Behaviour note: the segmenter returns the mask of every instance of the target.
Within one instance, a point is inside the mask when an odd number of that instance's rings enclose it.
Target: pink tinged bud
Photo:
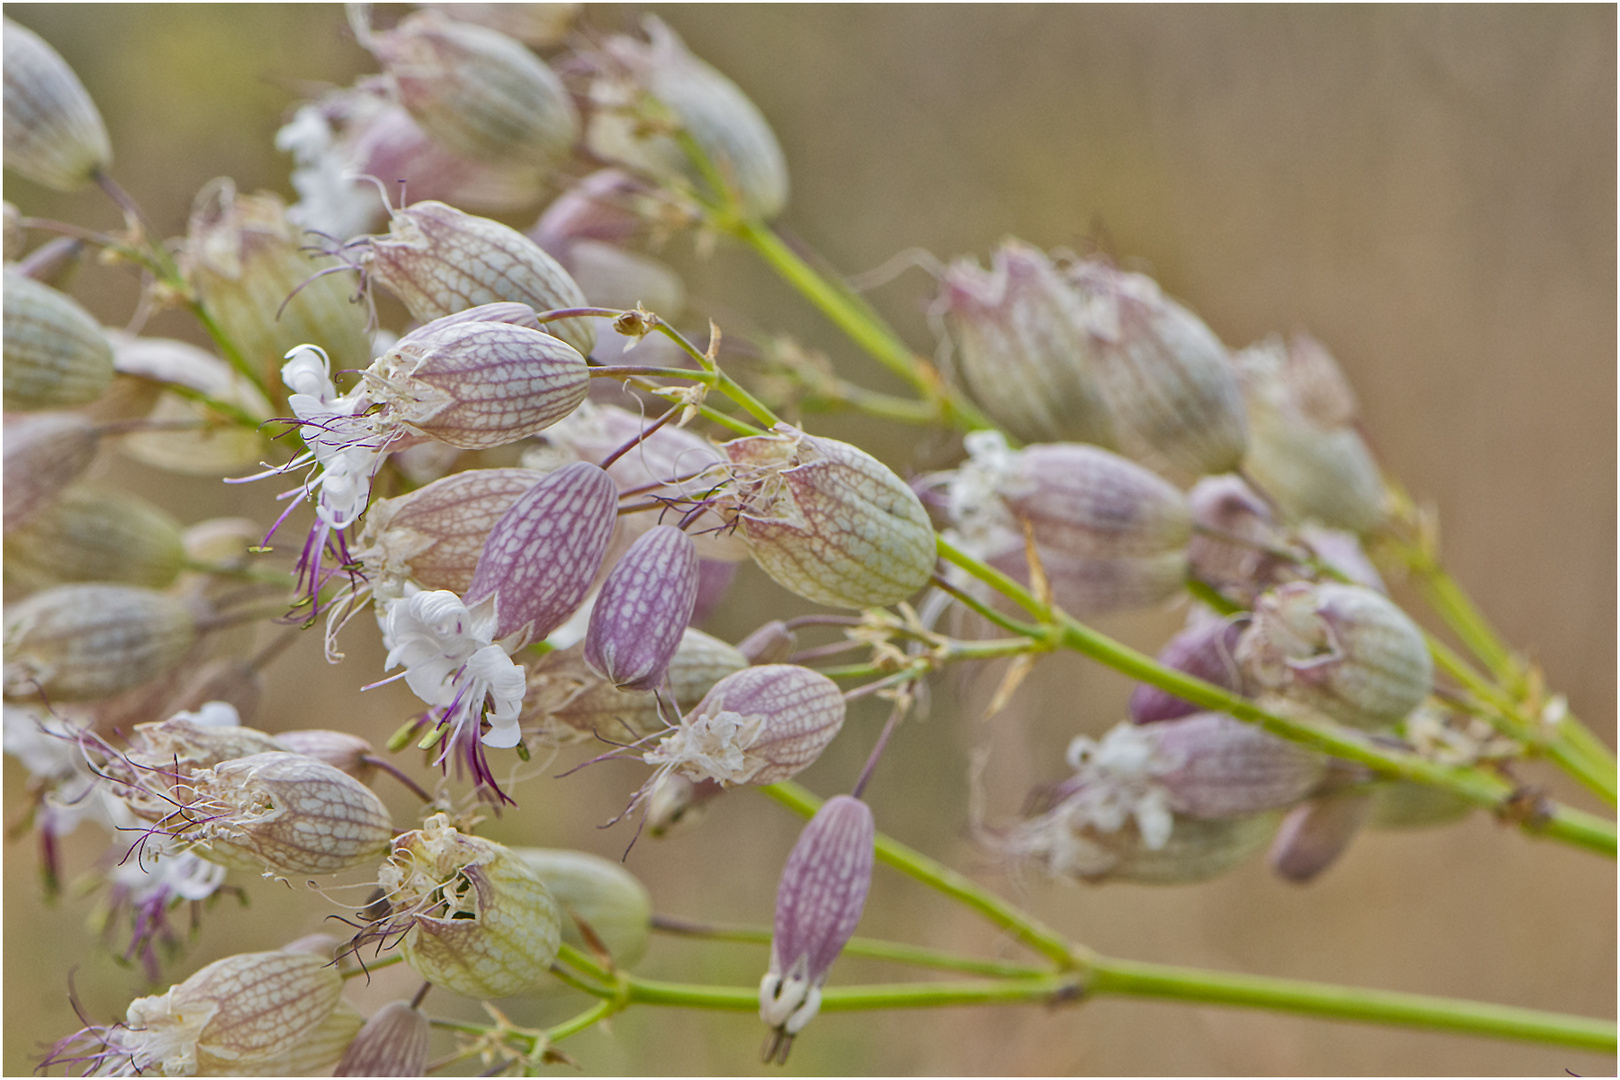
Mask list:
[[[323,729],[278,732],[274,739],[286,751],[314,759],[335,768],[363,784],[368,784],[376,769],[373,763],[375,750],[369,742],[357,736],[343,732]]]
[[[1098,360],[1098,371],[1122,452],[1155,468],[1166,468],[1195,476],[1232,471],[1243,461],[1247,431],[1242,393],[1227,350],[1209,328],[1190,311],[1162,295],[1156,283],[1144,275],[1121,271],[1095,258],[1069,267],[1069,275],[1085,308],[1085,324]]]
[[[646,762],[660,767],[660,773],[675,771],[695,781],[710,779],[726,784],[768,784],[791,777],[816,760],[842,727],[846,704],[835,682],[820,673],[795,665],[763,665],[751,667],[721,679],[673,732],[642,757]]]
[[[196,620],[182,599],[131,585],[74,584],[45,590],[6,608],[4,624],[4,694],[9,698],[42,696],[53,701],[88,701],[112,696],[160,676],[178,664],[191,649],[197,634]]]
[[[1156,778],[1168,790],[1170,807],[1177,813],[1199,818],[1241,817],[1294,805],[1321,785],[1326,767],[1324,756],[1221,713],[1201,713],[1153,725],[1161,753],[1175,764]]]
[[[882,463],[850,444],[807,435],[783,424],[773,434],[733,440],[722,447],[732,460],[730,502],[739,533],[758,565],[784,588],[811,601],[839,608],[860,608],[894,603],[913,595],[930,580],[936,560],[933,529],[916,493]]]
[[[352,136],[354,172],[401,184],[414,199],[440,201],[488,212],[513,211],[533,205],[544,191],[545,170],[524,162],[479,160],[458,154],[433,139],[405,108],[388,103],[375,111]],[[380,214],[375,188],[366,193]]]
[[[498,31],[467,22],[455,21],[437,12],[421,12],[406,18],[390,31],[360,38],[381,63],[398,99],[430,135],[452,151],[479,160],[520,162],[547,169],[568,155],[579,133],[579,119],[569,94],[555,73],[520,43]]]
[[[443,814],[435,814],[419,829],[396,837],[391,858],[381,868],[378,881],[391,907],[387,920],[366,933],[367,939],[399,940],[406,962],[425,980],[464,996],[484,1000],[531,992],[546,985],[561,937],[561,912],[545,886],[516,853],[502,845],[457,831]]]
[[[186,811],[165,823],[164,830],[180,839],[194,842],[197,854],[227,866],[264,871],[272,875],[327,874],[376,862],[385,855],[394,832],[385,806],[367,787],[334,767],[295,753],[271,752],[233,759],[194,773],[178,790],[191,793]]]
[[[153,1071],[165,1075],[296,1075],[331,1067],[360,1027],[360,1015],[342,999],[343,977],[327,957],[284,951],[236,954],[214,962],[160,995],[136,999],[129,1006],[125,1023],[102,1029],[90,1028],[55,1048],[52,1062],[95,1062],[115,1076]],[[73,1054],[73,1045],[100,1044],[99,1053]]]
[[[1374,806],[1374,793],[1366,791],[1346,790],[1323,795],[1295,808],[1285,817],[1272,845],[1269,856],[1272,869],[1283,879],[1300,884],[1308,883],[1330,866],[1347,848],[1367,819]]]
[[[659,688],[694,610],[698,583],[698,559],[693,541],[679,528],[662,524],[639,538],[611,571],[597,596],[585,641],[584,659],[619,689],[652,690]]]
[[[652,190],[646,182],[618,169],[602,169],[588,175],[555,199],[527,234],[549,252],[565,251],[580,241],[596,241],[608,244],[622,245],[640,238],[649,228],[648,211],[655,205]]]
[[[1328,526],[1365,534],[1383,519],[1384,486],[1379,472],[1353,423],[1356,411],[1355,397],[1331,355],[1316,340],[1299,333],[1286,344],[1274,337],[1239,353],[1235,359],[1242,374],[1251,432],[1244,468],[1291,519],[1313,519]]]
[[[378,598],[386,600],[402,596],[405,583],[412,580],[425,589],[463,593],[471,586],[477,562],[493,527],[517,499],[545,475],[529,469],[482,469],[452,474],[407,494],[371,504],[360,537],[351,550]]]
[[[426,1015],[406,1001],[394,1001],[383,1006],[367,1020],[343,1055],[333,1076],[371,1076],[412,1077],[425,1075],[430,1041],[430,1024]]]
[[[1076,441],[1113,446],[1113,427],[1101,389],[1096,351],[1082,324],[1080,301],[1043,252],[1019,241],[1008,240],[995,252],[988,274],[970,259],[953,262],[942,275],[940,300],[954,335],[957,366],[971,393],[988,413],[1022,441]]]
[[[99,442],[99,431],[89,420],[73,414],[62,413],[42,415],[6,423],[3,444],[3,465],[4,527],[8,531],[19,526],[38,510],[53,501],[65,487],[86,470],[94,459]]]
[[[114,376],[113,351],[99,323],[73,299],[8,267],[4,274],[3,306],[4,406],[7,412],[72,407],[96,400],[109,386]]]
[[[786,206],[789,178],[784,155],[764,116],[735,83],[689,51],[676,34],[660,20],[649,16],[643,22],[649,40],[645,43],[621,35],[607,40],[599,60],[604,76],[591,90],[598,107],[587,128],[586,142],[599,158],[622,162],[668,182],[706,185],[708,179],[667,131],[672,123],[685,132],[702,150],[747,214],[764,220],[775,216]]]
[[[608,474],[595,465],[576,462],[544,477],[517,499],[492,529],[464,599],[470,609],[489,602],[493,609],[492,634],[498,640],[520,633],[525,641],[541,641],[568,620],[584,600],[600,566],[616,521],[618,494]]]
[[[770,965],[760,987],[760,1012],[763,1022],[778,1030],[764,1057],[785,1059],[791,1040],[816,1014],[830,967],[853,934],[863,912],[873,870],[875,828],[871,811],[861,800],[841,794],[826,801],[805,828],[788,859],[778,887]]]
[[[1195,622],[1171,639],[1156,657],[1159,663],[1237,693],[1243,693],[1241,674],[1235,658],[1235,651],[1244,625],[1215,617],[1205,617]],[[1135,723],[1143,724],[1177,719],[1200,711],[1200,707],[1158,687],[1143,683],[1135,688],[1129,702],[1129,715]]]
[[[86,185],[111,163],[112,153],[106,128],[92,100],[71,68],[45,41],[28,29],[8,19],[4,21],[4,85],[3,130],[5,165],[23,177],[58,191],[71,191]]]
[[[1381,594],[1359,586],[1297,582],[1277,588],[1258,598],[1252,621],[1238,644],[1236,655],[1246,679],[1288,702],[1317,710],[1342,723],[1365,729],[1383,728],[1404,719],[1430,692],[1434,671],[1423,634],[1407,615]]]
[[[514,442],[539,432],[572,412],[586,396],[590,381],[585,361],[573,348],[541,331],[505,322],[463,321],[429,323],[400,341],[365,373],[365,394],[382,405],[389,421],[410,431],[462,449],[485,449]]]
[[[1188,549],[1193,575],[1247,606],[1251,605],[1255,596],[1287,573],[1287,561],[1262,549],[1287,549],[1286,535],[1276,523],[1271,508],[1242,479],[1232,474],[1202,478],[1190,491],[1189,500],[1197,527],[1231,537],[1230,541],[1208,533],[1194,534]]]
[[[482,305],[503,301],[527,304],[537,312],[586,306],[585,296],[564,269],[533,241],[513,229],[486,218],[472,216],[443,203],[425,201],[393,214],[389,235],[368,240],[368,276],[401,300],[416,319],[426,322]],[[544,324],[545,331],[561,339],[583,355],[589,355],[595,340],[595,327],[588,319],[569,319]]]

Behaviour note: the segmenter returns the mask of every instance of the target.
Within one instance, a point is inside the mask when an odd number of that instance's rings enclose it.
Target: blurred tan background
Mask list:
[[[1582,717],[1613,745],[1615,725],[1616,24],[1613,7],[951,7],[676,6],[658,12],[757,101],[783,142],[795,187],[783,224],[850,273],[868,270],[908,247],[983,257],[1009,233],[1048,248],[1092,239],[1153,274],[1236,348],[1272,331],[1306,327],[1334,351],[1361,396],[1366,429],[1385,468],[1439,508],[1448,561],[1508,638],[1536,658]],[[966,843],[966,765],[972,747],[992,743],[990,812],[1014,813],[1030,785],[1060,777],[1066,740],[1121,718],[1128,682],[1072,656],[1049,661],[991,724],[961,713],[942,684],[933,716],[902,728],[869,790],[880,829],[964,870],[1105,954],[1615,1016],[1615,864],[1474,819],[1445,831],[1367,834],[1314,886],[1288,887],[1256,862],[1217,882],[1176,890],[1012,882]],[[292,194],[270,137],[301,89],[372,70],[334,6],[8,5],[5,14],[43,34],[79,72],[110,124],[117,176],[169,235],[181,234],[191,195],[213,176]],[[1613,1073],[1613,1057],[1268,1014],[1103,1000],[1086,1006],[822,1016],[796,1045],[787,1073],[1018,1074],[1115,1073]],[[107,1022],[147,988],[138,973],[117,967],[84,927],[88,899],[41,906],[31,844],[6,848],[4,1072],[28,1072],[43,1045],[78,1026],[65,998],[71,971],[90,1016]],[[761,797],[729,796],[694,833],[637,846],[629,859],[663,911],[695,919],[769,923],[777,873],[800,824]],[[762,1030],[757,1018],[642,1008],[564,1044],[588,1073],[753,1074]],[[382,659],[356,622],[348,662],[328,669],[311,639],[278,664],[256,723],[270,730],[335,723],[382,739],[412,710],[400,686],[357,696]],[[739,250],[696,260],[683,240],[664,254],[684,268],[698,307],[735,326],[790,333],[872,387],[891,387],[847,342]],[[560,781],[533,781],[491,837],[619,854],[629,830],[596,831],[643,775],[640,768],[606,763]],[[251,906],[222,900],[174,971],[175,980],[222,954],[282,944],[340,909],[315,895],[243,878]],[[880,867],[861,932],[988,955],[1021,955],[975,920]],[[767,959],[761,949],[659,941],[639,970],[658,978],[754,985]],[[163,479],[137,465],[108,463],[105,475],[154,491],[183,519],[266,510],[268,493]],[[856,438],[902,469],[949,464],[949,441],[827,417],[812,430]],[[803,780],[825,795],[849,787],[883,717],[857,710],[845,735]],[[118,219],[95,194],[59,197],[6,175],[6,197],[30,213],[110,228]],[[923,314],[932,283],[913,270],[872,294],[922,353],[934,348]],[[712,630],[732,640],[794,604],[761,578],[746,578]],[[92,267],[74,290],[109,324],[127,322],[135,296],[123,278]],[[1150,651],[1180,622],[1178,611],[1109,620],[1103,627]],[[905,971],[845,958],[833,971],[836,984],[907,978]],[[380,973],[364,1007],[415,989],[402,968]],[[557,1022],[575,1001],[514,1004],[518,1022]],[[65,847],[69,869],[87,867],[101,846],[86,828]],[[642,8],[590,8],[594,27],[631,26]],[[21,773],[6,761],[8,822],[18,812]],[[163,317],[148,332],[185,335],[184,320]],[[410,800],[384,791],[404,821]]]

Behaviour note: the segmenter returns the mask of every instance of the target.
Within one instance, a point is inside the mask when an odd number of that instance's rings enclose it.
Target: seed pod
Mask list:
[[[619,966],[634,964],[645,952],[650,934],[652,914],[651,898],[643,884],[619,863],[584,852],[557,849],[513,848],[514,852],[544,885],[563,912],[562,942],[589,952],[589,946],[577,923],[584,922]]]
[[[560,941],[561,913],[543,884],[511,849],[481,838],[459,833],[442,813],[431,816],[421,830],[404,833],[395,838],[392,855],[379,872],[379,883],[391,906],[389,918],[370,932],[386,940],[402,934],[401,945],[407,963],[421,978],[468,997],[485,1000],[530,992],[546,984]]]
[[[400,299],[415,318],[425,322],[481,305],[502,301],[526,303],[537,312],[586,306],[586,300],[578,286],[549,254],[521,233],[495,221],[470,215],[442,203],[425,201],[393,214],[389,234],[368,241],[366,260],[369,277]],[[596,334],[589,319],[569,319],[543,324],[546,332],[563,340],[582,355],[589,356]]]
[[[1143,275],[1121,271],[1099,258],[1070,265],[1067,272],[1085,307],[1085,325],[1097,354],[1099,375],[1122,453],[1157,468],[1166,468],[1196,476],[1233,471],[1243,459],[1247,436],[1242,394],[1227,351],[1210,329],[1190,311],[1164,296],[1154,281]]]
[[[581,8],[581,4],[573,2],[549,3],[458,3],[423,3],[420,8],[439,12],[448,18],[498,31],[537,49],[562,44]]]
[[[25,524],[5,535],[4,562],[6,578],[31,588],[71,582],[99,581],[161,588],[173,582],[185,560],[179,523],[147,500],[123,490],[82,485],[68,489],[55,502],[33,515]]]
[[[1242,623],[1208,615],[1190,620],[1188,626],[1169,641],[1156,658],[1160,664],[1196,677],[1236,693],[1243,693],[1241,673],[1235,658],[1235,652],[1243,627]],[[1141,683],[1134,689],[1129,702],[1129,713],[1133,722],[1141,724],[1177,719],[1198,712],[1200,707],[1151,684]]]
[[[590,739],[594,734],[617,741],[633,742],[664,729],[668,725],[660,714],[656,698],[648,691],[619,691],[585,663],[582,644],[548,654],[529,665],[528,690],[524,703],[523,727],[558,745]],[[748,660],[735,648],[698,630],[686,629],[666,673],[678,708],[689,709],[697,705],[721,678],[748,667]]]
[[[88,468],[96,454],[100,433],[92,423],[81,416],[63,413],[42,415],[6,423],[3,445],[4,528],[9,531],[22,525],[32,515],[55,499],[62,490]]]
[[[205,185],[195,200],[181,259],[182,269],[206,312],[218,323],[226,338],[236,344],[246,362],[273,384],[287,351],[307,342],[319,342],[339,369],[364,368],[371,355],[364,307],[352,302],[352,287],[338,275],[316,276],[334,264],[329,258],[314,259],[305,251],[306,239],[288,220],[282,200],[271,194],[239,196],[232,181],[222,178]]]
[[[1237,645],[1236,656],[1246,679],[1288,701],[1315,709],[1342,723],[1365,729],[1381,728],[1403,719],[1428,695],[1433,679],[1432,663],[1421,631],[1400,609],[1382,595],[1360,586],[1297,582],[1274,589],[1258,599],[1252,621]]]
[[[579,134],[579,118],[568,93],[557,75],[523,45],[497,30],[453,20],[438,12],[422,11],[407,17],[390,31],[357,36],[382,65],[395,96],[429,135],[454,152],[479,160],[523,162],[542,169],[554,166],[567,156]]]
[[[112,153],[106,127],[84,86],[61,57],[35,33],[8,19],[4,21],[4,153],[6,166],[24,177],[58,191],[71,191],[83,187],[111,164]]]
[[[695,780],[711,779],[726,784],[768,784],[791,777],[816,760],[842,727],[846,705],[836,683],[818,672],[795,665],[759,665],[723,677],[681,723],[678,729],[642,756],[646,762]]]
[[[654,690],[659,687],[692,614],[696,599],[698,559],[692,540],[680,528],[659,525],[636,541],[610,572],[596,599],[584,645],[584,660],[620,689]]]
[[[31,697],[38,694],[55,701],[87,701],[111,696],[159,676],[179,662],[191,648],[197,632],[196,622],[182,599],[134,586],[77,584],[43,590],[6,609],[4,627],[5,654],[4,687],[7,698]]]
[[[573,411],[586,396],[590,380],[584,358],[570,346],[539,330],[502,321],[478,321],[471,317],[478,308],[432,322],[407,335],[364,373],[365,394],[386,412],[389,424],[464,449],[484,449],[509,444],[545,429]],[[495,315],[503,314],[510,305],[497,304]]]
[[[491,530],[516,499],[545,475],[530,469],[481,469],[452,474],[405,495],[373,502],[366,516],[362,533],[350,550],[380,600],[400,597],[408,580],[425,588],[464,593],[472,582],[476,564]]]
[[[732,462],[732,484],[724,497],[755,562],[783,587],[814,602],[841,608],[858,608],[895,603],[912,595],[929,581],[936,561],[933,529],[916,494],[887,467],[851,444],[810,436],[783,424],[773,434],[732,440],[723,447]]]
[[[98,322],[71,298],[8,267],[5,273],[3,295],[4,409],[13,412],[69,407],[92,402],[108,388],[114,374],[112,350]]]
[[[197,430],[138,431],[123,436],[116,445],[122,454],[154,467],[190,475],[221,475],[256,465],[264,456],[263,436],[258,430],[222,420],[212,409],[169,389],[159,389],[157,383],[176,383],[238,408],[257,421],[270,420],[274,410],[261,391],[217,356],[188,343],[169,339],[136,337],[115,331],[110,333],[115,366],[121,375],[135,376],[156,392],[155,401],[141,413],[154,422],[207,421],[211,425]]]
[[[408,1077],[425,1075],[429,1047],[430,1023],[426,1015],[406,1001],[395,1001],[384,1005],[368,1019],[345,1052],[333,1075],[338,1076],[389,1076]]]
[[[1243,467],[1292,520],[1314,519],[1327,526],[1365,534],[1384,518],[1382,477],[1353,424],[1356,408],[1354,396],[1332,357],[1316,340],[1298,333],[1285,345],[1278,337],[1271,338],[1236,354],[1250,423],[1250,441]]]
[[[1285,817],[1272,845],[1269,856],[1273,871],[1285,880],[1300,884],[1310,882],[1341,856],[1367,819],[1374,805],[1371,791],[1343,790],[1324,794],[1294,809]]]
[[[1009,238],[995,253],[988,274],[972,259],[954,261],[942,276],[940,302],[952,329],[958,367],[966,386],[987,413],[1023,441],[1073,441],[1113,447],[1113,427],[1102,392],[1095,348],[1083,325],[1081,303],[1042,250]]]
[[[499,639],[518,634],[531,641],[542,640],[564,623],[583,601],[595,577],[614,529],[618,495],[606,473],[594,465],[576,462],[544,477],[515,501],[492,529],[464,599],[469,608],[489,603],[493,610],[493,637]]]
[[[334,767],[296,753],[272,752],[229,760],[194,773],[186,785],[194,792],[188,815],[197,820],[174,827],[179,838],[196,841],[194,850],[208,860],[237,868],[261,870],[277,875],[326,874],[371,863],[384,856],[394,832],[385,806],[368,788]]]
[[[805,828],[788,859],[778,887],[769,971],[760,985],[760,1012],[762,1020],[777,1031],[764,1053],[765,1060],[785,1060],[793,1039],[816,1014],[830,967],[854,933],[865,905],[873,868],[875,827],[870,809],[857,798],[840,794],[826,801]]]
[[[648,16],[643,23],[649,42],[618,35],[606,41],[598,63],[605,76],[591,90],[598,107],[587,128],[586,143],[597,157],[620,162],[667,181],[704,184],[709,180],[670,135],[660,134],[658,122],[673,123],[693,139],[748,214],[765,220],[778,215],[787,203],[789,180],[783,153],[764,117],[735,83],[690,52],[676,34],[659,19]],[[649,110],[643,94],[658,104]]]

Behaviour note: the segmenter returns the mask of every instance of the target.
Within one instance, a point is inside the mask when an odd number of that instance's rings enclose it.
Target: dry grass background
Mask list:
[[[1613,7],[690,7],[661,10],[694,48],[746,88],[780,133],[795,187],[784,224],[849,272],[871,268],[907,247],[983,256],[1008,233],[1048,247],[1095,239],[1150,271],[1236,348],[1274,330],[1306,327],[1333,349],[1361,395],[1366,429],[1386,469],[1439,508],[1449,562],[1509,639],[1540,661],[1580,714],[1612,743],[1615,719],[1616,25]],[[1289,888],[1254,864],[1209,885],[1173,890],[1014,883],[964,843],[967,753],[993,742],[991,810],[1011,813],[1029,785],[1057,777],[1068,737],[1107,728],[1122,714],[1127,682],[1075,657],[1046,662],[1004,715],[984,725],[943,685],[933,717],[903,728],[870,790],[880,828],[1023,900],[1039,916],[1106,954],[1615,1015],[1615,865],[1475,819],[1446,831],[1365,835],[1317,885]],[[6,14],[44,34],[79,71],[112,128],[118,177],[175,236],[196,188],[216,174],[290,194],[270,137],[297,89],[369,69],[334,6],[7,5]],[[1106,1000],[1069,1009],[960,1010],[819,1018],[795,1049],[788,1073],[1613,1073],[1613,1057],[1219,1009]],[[5,855],[5,1073],[27,1072],[40,1045],[76,1027],[64,994],[70,970],[92,1015],[108,1020],[147,987],[107,959],[84,927],[87,899],[40,905],[29,844],[12,842]],[[630,860],[664,911],[713,920],[768,922],[776,875],[799,825],[785,813],[748,794],[727,798],[696,833],[637,846]],[[758,1019],[644,1009],[567,1044],[588,1073],[753,1073]],[[674,249],[697,300],[726,326],[790,333],[871,386],[887,385],[852,347],[739,251],[700,260]],[[336,722],[380,738],[410,710],[408,694],[354,693],[381,666],[374,648],[328,670],[311,640],[281,663],[256,722],[272,730]],[[488,830],[498,838],[618,853],[628,834],[591,829],[618,807],[640,770],[610,765],[530,786],[523,808]],[[333,908],[305,892],[244,879],[252,906],[210,913],[178,971],[315,930]],[[989,954],[1015,952],[975,921],[881,869],[862,932]],[[660,942],[641,967],[657,977],[753,984],[765,960],[757,950]],[[855,437],[899,466],[935,467],[950,459],[945,441],[828,417],[817,430]],[[183,518],[265,510],[264,494],[189,482],[157,489]],[[111,227],[117,219],[93,194],[60,198],[7,175],[5,196],[33,213]],[[805,781],[826,794],[850,784],[881,715],[866,711]],[[876,291],[874,301],[925,352],[928,281],[914,272]],[[733,639],[788,605],[760,578],[712,629]],[[78,290],[109,323],[127,319],[134,293],[116,277],[91,269]],[[1178,623],[1175,612],[1109,620],[1104,628],[1150,650]],[[846,958],[833,972],[838,983],[899,977],[900,972]],[[413,988],[396,968],[365,992],[367,1007]],[[163,479],[130,464],[107,463],[107,475],[150,490]],[[637,10],[604,6],[588,13],[599,28],[629,24]],[[518,1020],[553,1020],[570,1002],[517,1005]],[[67,848],[71,866],[97,854],[88,831]],[[7,762],[8,812],[16,813],[20,773]],[[161,320],[150,331],[180,334],[184,321]]]

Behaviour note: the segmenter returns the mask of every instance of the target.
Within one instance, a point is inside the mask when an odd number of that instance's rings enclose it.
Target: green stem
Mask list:
[[[1032,917],[948,867],[880,833],[876,838],[876,855],[879,860],[947,895],[978,912],[994,924],[1009,932],[1032,949],[1066,967],[1084,964],[1089,958],[1089,953]],[[823,801],[806,789],[788,780],[759,788],[761,792],[805,817],[812,817]]]
[[[1061,643],[1135,679],[1151,684],[1211,711],[1225,712],[1275,734],[1334,756],[1364,764],[1382,774],[1442,787],[1517,822],[1525,831],[1616,856],[1616,825],[1596,816],[1543,800],[1526,813],[1519,808],[1518,789],[1506,780],[1478,769],[1441,765],[1413,754],[1384,749],[1337,725],[1285,717],[1263,710],[1251,701],[1185,673],[1158,664],[1155,660],[1094,630],[1040,600],[1013,579],[959,550],[942,535],[935,539],[941,556],[1021,605],[1041,623],[1057,626]]]
[[[546,1030],[545,1037],[549,1043],[554,1043],[585,1030],[610,1017],[623,1008],[619,1002],[611,1000],[603,1000],[574,1017]]]
[[[1553,1044],[1613,1054],[1617,1036],[1613,1022],[1494,1004],[1267,977],[1225,973],[1131,961],[1098,958],[1088,969],[1086,984],[1087,996],[1126,996],[1265,1009],[1310,1016],[1377,1023]]]

